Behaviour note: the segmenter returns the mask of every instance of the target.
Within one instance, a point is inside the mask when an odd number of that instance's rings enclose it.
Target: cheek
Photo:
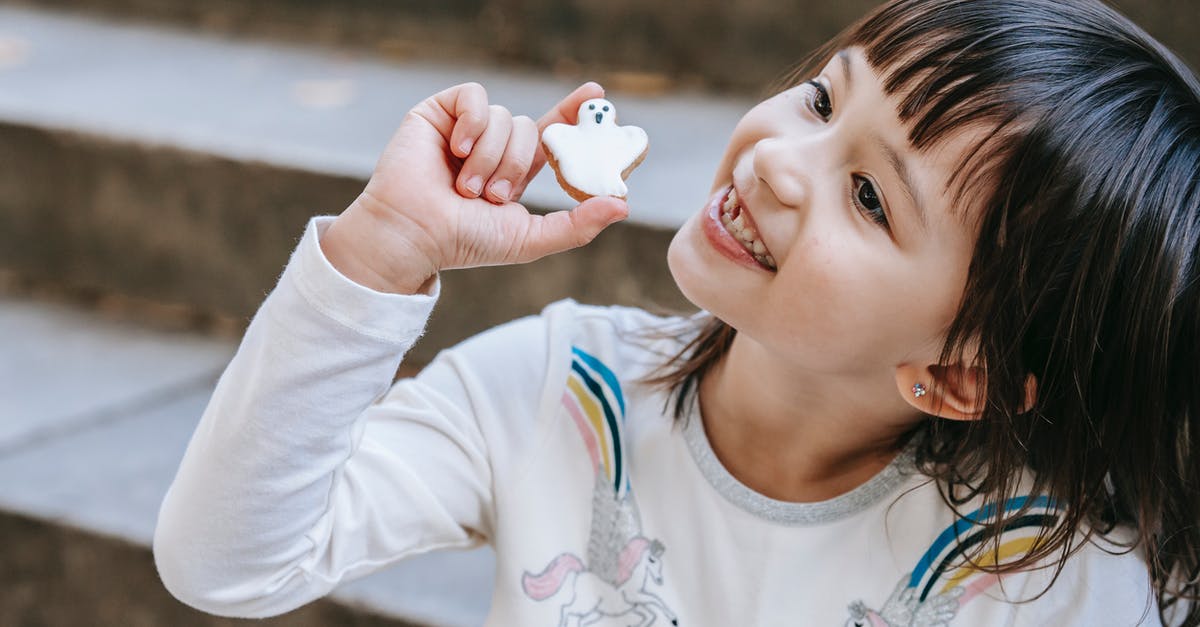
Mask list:
[[[882,253],[875,243],[855,239],[811,237],[792,248],[787,267],[778,277],[780,285],[771,293],[769,310],[774,315],[768,326],[785,331],[779,341],[814,359],[836,362],[835,367],[848,369],[868,364],[892,360],[907,353],[931,326],[929,310],[934,308],[913,285],[917,279],[912,265],[895,255]]]

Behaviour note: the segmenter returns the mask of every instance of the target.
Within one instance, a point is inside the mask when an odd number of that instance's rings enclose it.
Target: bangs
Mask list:
[[[877,9],[815,52],[785,82],[793,85],[806,75],[813,74],[840,50],[853,47],[861,48],[869,65],[879,75],[885,93],[898,104],[896,113],[908,131],[909,144],[917,151],[926,151],[949,138],[970,131],[982,137],[968,148],[963,164],[947,183],[957,201],[970,192],[989,198],[995,190],[996,172],[1009,169],[1012,158],[1028,135],[1044,131],[1047,120],[1067,102],[1086,111],[1092,103],[1104,102],[1131,77],[1120,71],[1107,71],[1128,63],[1128,50],[1113,50],[1111,27],[1118,14],[1098,3],[1069,0],[1019,2],[964,0],[897,0]],[[1063,20],[1063,10],[1069,8],[1072,20]]]
[[[879,74],[885,94],[899,102],[897,116],[907,128],[909,143],[916,151],[927,151],[946,139],[970,131],[983,133],[981,138],[968,148],[962,166],[953,172],[946,187],[954,190],[955,206],[961,206],[965,195],[986,199],[985,204],[994,209],[1004,202],[994,196],[999,173],[1010,169],[1010,162],[1040,115],[1053,99],[1055,75],[1066,67],[1082,65],[1093,52],[1081,49],[1075,36],[1056,37],[1055,17],[1035,10],[1013,11],[1007,2],[982,2],[967,0],[904,0],[886,5],[845,32],[841,46],[862,48],[869,65]]]
[[[1044,83],[1044,73],[1068,60],[1051,50],[1042,49],[1031,54],[1030,43],[1046,43],[1033,28],[1044,30],[1042,24],[1023,24],[1010,12],[1004,11],[1001,3],[920,0],[890,4],[850,29],[841,44],[863,48],[868,62],[880,75],[885,93],[900,100],[898,116],[909,128],[909,141],[916,150],[927,150],[941,138],[971,126],[987,126],[998,130],[1010,127],[1022,113],[1028,114],[1037,106],[1030,98],[1033,85]],[[1047,64],[1046,56],[1056,59]]]

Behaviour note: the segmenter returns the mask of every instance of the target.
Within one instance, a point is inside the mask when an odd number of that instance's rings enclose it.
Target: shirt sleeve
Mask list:
[[[433,549],[472,546],[488,536],[492,525],[492,459],[477,417],[503,395],[506,413],[526,417],[533,429],[544,394],[545,362],[537,363],[547,341],[538,317],[511,323],[440,354],[419,376],[392,384],[402,357],[422,333],[441,286],[436,282],[431,295],[386,295],[354,283],[337,272],[320,251],[319,238],[333,218],[313,218],[277,285],[253,319],[238,350],[219,381],[161,507],[154,539],[155,562],[165,586],[183,602],[213,614],[255,618],[283,613],[326,594],[340,582],[373,572],[408,556]],[[521,343],[529,359],[520,377],[476,377],[473,355],[494,362],[497,345]]]

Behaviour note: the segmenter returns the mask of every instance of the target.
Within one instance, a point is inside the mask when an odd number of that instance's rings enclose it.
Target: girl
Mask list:
[[[563,302],[446,350],[417,377],[391,384],[401,356],[419,336],[436,298],[441,269],[522,262],[584,244],[627,212],[620,200],[591,199],[570,212],[531,216],[516,201],[545,158],[537,150],[539,129],[574,118],[579,103],[603,93],[595,83],[580,87],[537,123],[491,104],[478,84],[453,87],[421,103],[405,117],[362,195],[339,217],[315,218],[222,378],[163,505],[154,550],[163,581],[180,600],[213,613],[258,617],[288,611],[352,579],[422,551],[491,543],[498,558],[490,625],[1073,625],[1200,624],[1200,463],[1197,459],[1200,297],[1200,85],[1182,63],[1127,20],[1094,0],[893,0],[831,42],[809,74],[748,112],[734,131],[708,201],[672,240],[668,261],[678,286],[702,312],[685,319]]]

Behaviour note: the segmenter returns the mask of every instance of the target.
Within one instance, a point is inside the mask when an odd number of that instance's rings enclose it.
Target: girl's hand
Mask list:
[[[534,216],[518,201],[526,186],[546,162],[539,141],[541,131],[552,123],[574,123],[579,105],[587,99],[604,96],[602,88],[593,82],[582,85],[536,122],[525,116],[513,117],[504,107],[488,104],[486,91],[478,84],[469,83],[449,88],[420,103],[406,115],[378,162],[364,192],[330,226],[320,240],[323,251],[332,264],[348,278],[379,291],[409,293],[427,290],[437,272],[443,269],[522,263],[588,243],[606,226],[627,216],[626,202],[613,198],[591,198],[570,211]]]

